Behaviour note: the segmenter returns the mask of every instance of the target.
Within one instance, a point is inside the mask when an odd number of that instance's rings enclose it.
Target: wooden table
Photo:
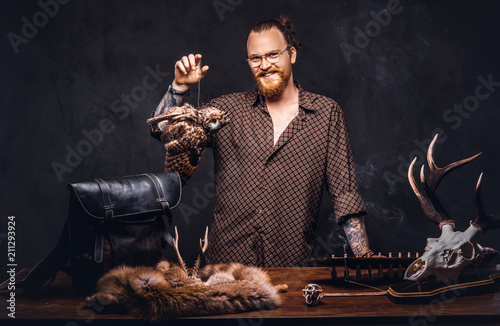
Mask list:
[[[267,325],[350,325],[371,324],[416,325],[446,324],[450,325],[465,324],[500,325],[500,290],[493,293],[467,297],[451,298],[445,301],[437,300],[430,304],[394,304],[385,296],[325,297],[319,305],[311,307],[307,306],[302,295],[302,290],[308,283],[317,283],[327,292],[352,292],[373,291],[372,289],[347,287],[344,282],[333,282],[330,277],[332,271],[327,267],[302,267],[300,268],[267,268],[274,284],[285,283],[289,285],[289,292],[283,294],[283,306],[274,310],[248,312],[239,314],[210,316],[195,318],[184,318],[166,323],[170,325],[238,325],[244,326]],[[97,313],[87,307],[83,297],[74,295],[71,290],[71,279],[61,271],[52,285],[41,295],[31,296],[18,292],[16,296],[16,326],[21,319],[34,325],[38,325],[42,322],[47,322],[51,325],[75,326],[80,325],[114,325],[117,320],[119,325],[143,325],[143,321],[133,319],[123,315]],[[8,312],[5,307],[1,313],[0,325],[6,325],[14,320],[6,317]],[[389,285],[381,285],[384,290]],[[6,296],[2,294],[4,305]]]

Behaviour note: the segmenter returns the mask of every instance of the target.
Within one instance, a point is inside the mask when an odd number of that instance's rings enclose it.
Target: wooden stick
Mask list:
[[[341,293],[343,292],[337,293],[324,293],[322,294],[326,297],[337,297],[356,296],[377,296],[386,295],[387,293],[387,291],[381,291],[377,292],[357,292]]]

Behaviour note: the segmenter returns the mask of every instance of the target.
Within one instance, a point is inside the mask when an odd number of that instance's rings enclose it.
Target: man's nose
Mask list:
[[[272,64],[271,64],[266,60],[268,59],[262,58],[261,64],[260,67],[262,70],[266,70],[270,68]]]

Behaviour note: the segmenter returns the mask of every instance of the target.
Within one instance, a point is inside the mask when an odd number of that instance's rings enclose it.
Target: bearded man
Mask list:
[[[369,256],[373,254],[369,248],[363,218],[367,211],[359,194],[354,164],[344,115],[337,103],[332,99],[305,91],[293,77],[292,65],[295,64],[300,43],[296,40],[293,26],[288,18],[282,17],[276,20],[263,21],[253,26],[247,38],[247,61],[257,83],[258,89],[223,96],[205,104],[227,112],[230,122],[211,139],[214,156],[215,186],[214,217],[209,236],[209,248],[207,252],[207,263],[240,262],[247,265],[266,267],[302,266],[312,253],[316,223],[319,212],[321,195],[324,183],[334,205],[334,211],[337,221],[343,228],[355,256]],[[202,56],[190,54],[181,58],[175,65],[175,79],[154,113],[155,116],[165,113],[170,107],[182,105],[184,97],[192,85],[202,79],[208,71],[208,66],[200,66]],[[158,130],[152,127],[152,135],[159,138]]]

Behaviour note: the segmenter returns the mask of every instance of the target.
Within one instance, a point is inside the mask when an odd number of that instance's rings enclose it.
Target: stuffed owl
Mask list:
[[[194,173],[204,151],[204,149],[213,134],[230,121],[225,112],[212,107],[197,109],[189,104],[184,104],[183,106],[173,107],[167,112],[147,120],[151,127],[157,126],[161,133],[161,140],[166,149],[165,167],[163,172],[178,172],[181,180],[183,186]]]

